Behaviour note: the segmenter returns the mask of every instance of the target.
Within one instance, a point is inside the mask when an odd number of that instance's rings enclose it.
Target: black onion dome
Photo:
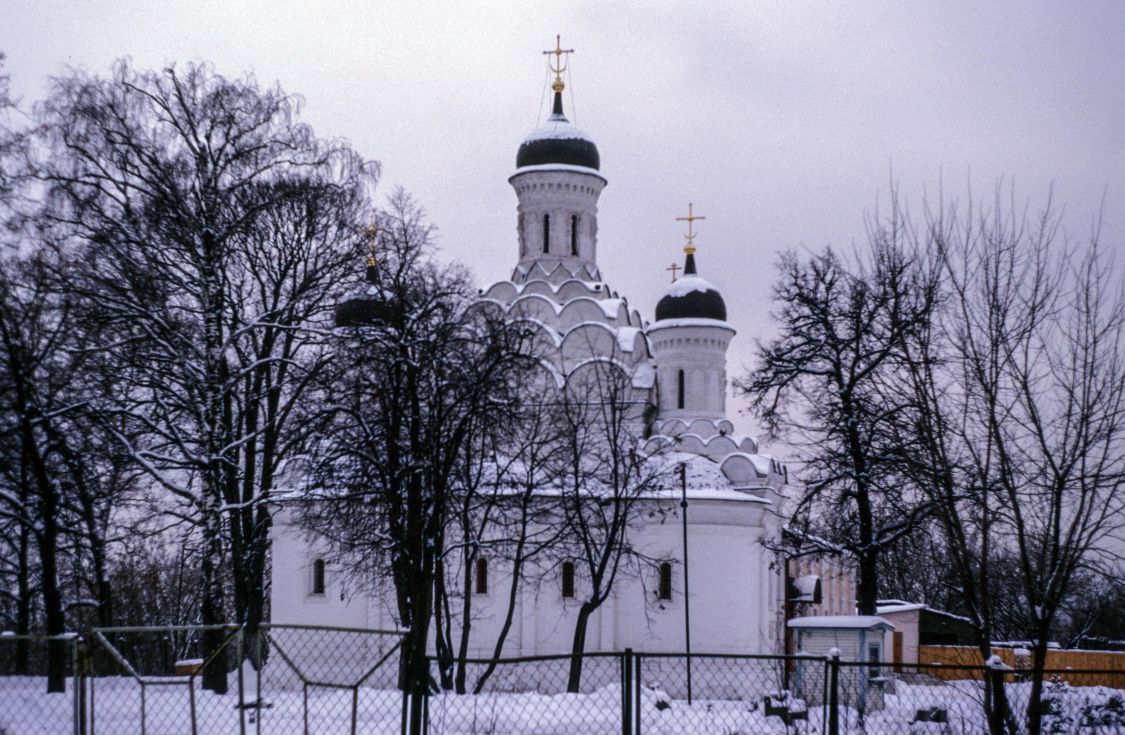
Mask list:
[[[687,255],[683,276],[674,282],[657,304],[655,312],[656,321],[674,319],[708,319],[725,321],[727,316],[725,303],[721,295],[715,287],[697,274],[693,253]]]
[[[524,140],[517,152],[516,163],[517,168],[549,164],[562,164],[582,167],[598,170],[600,166],[600,155],[596,146],[590,137],[570,123],[563,113],[561,93],[556,92],[553,113],[543,125]]]
[[[369,263],[367,267],[365,284],[346,296],[335,308],[335,326],[340,327],[353,327],[370,326],[385,322],[388,316],[389,306],[386,299],[376,283],[377,278],[375,264]]]

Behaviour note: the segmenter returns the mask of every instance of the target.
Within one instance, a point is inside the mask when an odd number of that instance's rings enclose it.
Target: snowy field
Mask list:
[[[218,696],[197,687],[191,692],[183,680],[169,679],[165,685],[149,686],[144,705],[146,735],[178,735],[192,732],[191,701],[194,694],[198,734],[234,735],[240,732],[239,715],[245,716],[246,733],[304,733],[307,716],[308,732],[323,735],[351,732],[352,690],[309,689],[307,714],[301,689],[267,692],[259,723],[253,710],[239,711],[237,695]],[[430,732],[436,735],[495,735],[531,733],[582,733],[614,735],[621,732],[619,688],[605,687],[586,694],[497,693],[476,696],[436,695],[430,702]],[[875,735],[917,732],[983,733],[978,683],[964,681],[932,685],[898,683],[897,694],[886,696],[886,709],[868,714],[863,728],[853,710],[841,711],[841,732]],[[665,735],[822,733],[822,709],[812,708],[807,722],[800,721],[788,730],[778,717],[765,717],[760,701],[696,700],[691,707],[656,690],[644,689],[640,698],[640,732]],[[42,678],[6,677],[0,680],[0,735],[55,735],[72,732],[73,693],[46,695]],[[1057,685],[1048,688],[1049,710],[1045,733],[1125,733],[1124,691],[1096,687],[1080,688]],[[93,685],[93,733],[124,735],[141,732],[141,689],[128,678],[98,678]],[[356,732],[392,735],[400,731],[402,699],[396,690],[360,688],[357,695]],[[949,730],[930,724],[910,725],[917,709],[943,704],[949,711]],[[1025,703],[1028,684],[1010,686],[1013,701]]]

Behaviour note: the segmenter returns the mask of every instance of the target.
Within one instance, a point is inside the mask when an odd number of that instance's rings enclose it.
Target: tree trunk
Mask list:
[[[474,565],[477,557],[477,553],[466,553],[462,559],[465,566],[463,577],[464,593],[462,601],[462,613],[461,632],[458,647],[456,666],[456,673],[454,682],[455,690],[458,694],[465,694],[465,688],[468,648],[472,625],[471,621]]]
[[[521,580],[524,548],[527,536],[526,523],[521,528],[516,551],[514,556],[508,592],[507,610],[503,624],[494,645],[493,654],[483,673],[477,679],[474,685],[473,694],[480,694],[487,681],[495,670],[498,660],[502,654],[504,645],[513,623],[515,611],[517,607],[519,585]]]
[[[1039,735],[1042,730],[1042,700],[1044,671],[1046,667],[1048,626],[1042,621],[1037,630],[1038,637],[1034,644],[1032,651],[1031,689],[1027,713],[1027,727],[1028,735]]]
[[[25,636],[29,634],[31,629],[31,586],[30,582],[31,572],[29,557],[31,541],[29,526],[24,522],[20,528],[18,554],[16,634]],[[30,641],[26,639],[18,639],[16,645],[14,665],[16,674],[29,674],[30,654]],[[27,502],[26,483],[23,484],[21,499],[25,507]]]
[[[204,529],[204,548],[201,567],[203,588],[201,618],[203,625],[219,625],[225,622],[222,585],[219,564],[222,553],[220,518],[216,509],[208,513]],[[203,670],[202,687],[218,694],[225,694],[228,690],[226,656],[222,649],[224,633],[221,629],[208,629],[202,633],[202,655],[207,664]]]
[[[44,457],[40,450],[26,400],[21,413],[21,439],[23,443],[23,458],[28,461],[38,489],[39,526],[35,534],[38,546],[46,633],[51,636],[61,636],[65,631],[65,620],[58,578],[59,500],[57,496],[57,486],[51,481]],[[61,641],[53,640],[48,643],[48,693],[65,692],[65,644]]]
[[[568,680],[568,692],[575,693],[580,691],[584,650],[589,618],[597,606],[586,600],[581,606],[578,612],[572,646]]]
[[[856,603],[858,614],[872,616],[877,614],[877,574],[878,554],[873,548],[869,548],[858,556],[858,573]]]

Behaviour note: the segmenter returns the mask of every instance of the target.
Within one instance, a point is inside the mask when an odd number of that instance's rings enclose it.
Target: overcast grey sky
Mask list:
[[[913,210],[943,179],[945,192],[964,200],[970,179],[977,195],[988,196],[1000,177],[1014,182],[1020,203],[1043,204],[1052,185],[1072,237],[1085,238],[1105,194],[1104,244],[1125,250],[1125,2],[730,2],[684,3],[656,2],[248,2],[0,0],[0,42],[15,93],[28,105],[43,95],[47,78],[71,65],[102,73],[122,54],[147,67],[204,58],[229,77],[248,72],[306,97],[305,116],[321,135],[345,137],[364,155],[383,162],[383,190],[401,184],[415,194],[438,226],[443,256],[467,262],[483,285],[507,276],[516,259],[515,196],[507,183],[520,140],[537,125],[546,71],[542,51],[561,33],[565,47],[574,47],[567,113],[598,142],[608,186],[600,199],[599,261],[606,280],[649,316],[670,275],[663,269],[682,258],[679,217],[690,199],[707,220],[699,225],[699,270],[723,291],[737,336],[730,351],[729,372],[734,376],[752,361],[753,339],[769,335],[769,293],[778,251],[864,242],[864,217],[887,192],[892,170]]]

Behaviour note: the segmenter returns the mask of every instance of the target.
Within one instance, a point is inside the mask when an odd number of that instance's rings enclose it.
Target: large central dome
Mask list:
[[[544,165],[561,165],[575,166],[598,170],[600,166],[600,156],[596,145],[588,135],[570,123],[563,112],[561,92],[555,92],[553,112],[546,122],[523,141],[517,153],[516,164],[517,168]]]

